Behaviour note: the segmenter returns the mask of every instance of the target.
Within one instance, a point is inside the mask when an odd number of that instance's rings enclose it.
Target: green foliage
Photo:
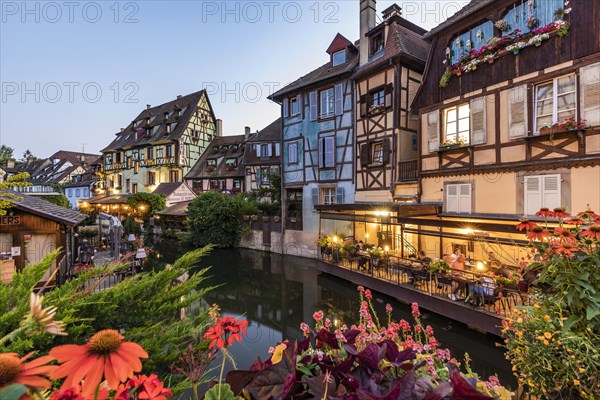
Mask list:
[[[80,237],[83,238],[89,238],[98,236],[99,233],[98,230],[92,229],[80,229],[79,232]]]
[[[166,208],[166,199],[164,195],[160,195],[149,193],[142,192],[138,192],[130,196],[127,200],[127,204],[134,210],[138,213],[143,220],[148,220],[153,214]]]
[[[282,180],[280,174],[270,173],[267,174],[270,184],[251,191],[247,194],[252,198],[255,199],[259,210],[263,211],[263,214],[268,215],[280,215],[281,211],[281,184]],[[248,213],[243,215],[249,215]]]
[[[151,356],[144,364],[144,373],[156,373],[162,377],[170,375],[170,365],[178,360],[180,353],[190,343],[197,344],[202,342],[202,333],[208,320],[205,312],[181,319],[181,310],[199,302],[212,287],[200,288],[206,277],[206,269],[192,274],[192,269],[202,257],[210,251],[212,247],[206,247],[184,254],[171,267],[157,272],[142,273],[126,278],[114,286],[101,290],[103,282],[125,266],[102,266],[82,273],[62,286],[47,293],[44,300],[44,306],[56,306],[58,310],[55,319],[67,322],[68,337],[54,337],[42,336],[13,341],[4,351],[16,351],[22,354],[33,346],[42,354],[46,354],[54,345],[66,343],[84,344],[94,332],[103,329],[122,329],[127,340],[139,343]],[[16,275],[13,284],[0,287],[0,308],[10,310],[0,316],[0,335],[13,330],[19,326],[19,321],[28,309],[29,292],[51,263],[57,251],[37,265],[27,268],[25,273]]]
[[[230,384],[216,384],[210,389],[206,392],[204,396],[205,400],[232,400],[243,399],[240,397],[235,395],[231,389]]]
[[[29,173],[24,172],[24,173],[15,174],[4,181],[0,183],[0,216],[5,215],[7,209],[13,206],[14,202],[22,199],[17,195],[16,195],[11,191],[7,190],[13,187],[20,187],[29,186],[32,184],[26,181],[29,177]]]
[[[245,193],[240,193],[233,198],[236,205],[239,209],[240,215],[253,215],[258,214],[259,209],[258,204],[254,196],[250,196]]]
[[[43,199],[49,202],[60,206],[65,208],[69,208],[71,206],[67,197],[61,194],[62,195],[55,195],[39,196]]]
[[[123,227],[125,236],[134,233],[138,237],[141,233],[141,225],[137,222],[135,221],[133,217],[129,216],[123,221]]]
[[[14,149],[5,145],[1,145],[3,146],[0,146],[0,166],[6,166],[8,161],[13,158]]]
[[[194,246],[204,246],[212,244],[218,247],[232,247],[238,243],[240,236],[240,224],[241,211],[238,202],[231,197],[215,192],[204,192],[191,202],[188,208],[189,212],[189,220],[190,240]]]
[[[6,387],[0,391],[0,398],[4,400],[19,400],[25,393],[29,392],[29,389],[26,385],[18,384],[13,384]]]

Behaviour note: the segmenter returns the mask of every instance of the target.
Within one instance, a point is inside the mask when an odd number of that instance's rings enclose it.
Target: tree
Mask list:
[[[166,208],[166,199],[164,195],[153,194],[151,193],[139,192],[134,194],[127,199],[127,204],[146,222],[153,214]]]
[[[5,181],[0,183],[0,216],[6,214],[6,209],[7,209],[13,206],[14,202],[20,200],[21,198],[13,192],[8,190],[9,189],[15,187],[19,187],[28,186],[32,184],[26,181],[27,178],[29,178],[29,173],[24,173],[20,173],[10,177]]]
[[[42,199],[54,204],[61,206],[65,208],[69,208],[71,206],[67,197],[61,194],[59,195],[55,195],[41,196]]]
[[[14,149],[5,145],[1,145],[3,146],[0,146],[0,166],[6,166],[8,161],[13,158]]]
[[[30,150],[28,148],[23,154],[23,156],[22,161],[26,162],[27,161],[33,161],[38,160],[38,157],[34,156]]]
[[[279,215],[281,211],[281,174],[269,173],[268,175],[269,185],[255,189],[249,193],[251,198],[257,199],[259,209],[268,215]]]
[[[189,212],[189,217],[190,241],[196,246],[204,246],[210,244],[220,247],[231,247],[238,243],[240,236],[240,220],[241,214],[239,203],[229,196],[214,192],[206,192],[201,194],[191,202],[188,208]]]

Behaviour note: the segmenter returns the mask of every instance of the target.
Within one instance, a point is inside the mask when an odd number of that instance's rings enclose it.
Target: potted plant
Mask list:
[[[431,273],[434,274],[441,273],[439,274],[444,274],[448,273],[451,269],[450,265],[446,262],[443,260],[439,260],[427,266],[427,270]]]
[[[322,256],[326,254],[331,254],[331,246],[332,242],[330,238],[328,237],[323,237],[318,239],[316,243],[320,250]]]
[[[575,117],[569,117],[562,121],[556,123],[551,126],[545,125],[540,128],[539,133],[541,135],[552,135],[554,134],[580,130],[585,129],[587,120],[579,118],[575,120]]]
[[[509,27],[508,22],[503,19],[497,20],[494,24],[495,27],[502,32],[507,31]]]
[[[250,218],[252,221],[257,221],[258,219],[258,215],[251,215]]]
[[[280,217],[279,215],[275,215],[273,218],[273,221],[276,222],[280,222]]]
[[[384,253],[383,249],[380,247],[374,247],[367,250],[367,251],[371,258],[373,266],[375,267],[379,266],[380,260]]]
[[[517,288],[518,283],[517,279],[513,278],[509,278],[502,276],[496,276],[494,279],[497,286],[500,287],[505,288],[512,289],[516,290]]]
[[[289,218],[291,223],[296,223],[298,218],[298,213],[294,212],[296,213],[292,213]]]
[[[458,137],[460,138],[454,139],[448,139],[441,143],[439,149],[441,150],[445,150],[463,147],[467,146],[467,142],[462,138]]]

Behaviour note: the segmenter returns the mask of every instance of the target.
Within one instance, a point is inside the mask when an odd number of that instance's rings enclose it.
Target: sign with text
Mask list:
[[[0,225],[17,225],[21,224],[20,217],[21,216],[0,216]]]

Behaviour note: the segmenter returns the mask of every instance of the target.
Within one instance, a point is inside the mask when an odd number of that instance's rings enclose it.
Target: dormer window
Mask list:
[[[237,165],[237,159],[235,158],[230,158],[226,159],[226,166],[230,167],[236,167]]]
[[[171,125],[172,124],[166,124],[166,131],[167,133],[171,133],[172,130]]]
[[[207,162],[207,166],[210,167],[216,167],[216,160],[214,159],[208,159]]]
[[[345,63],[346,61],[346,49],[336,52],[332,55],[332,63],[334,67]]]
[[[370,54],[371,56],[376,54],[382,51],[384,47],[383,32],[380,33],[372,37],[370,43]]]

